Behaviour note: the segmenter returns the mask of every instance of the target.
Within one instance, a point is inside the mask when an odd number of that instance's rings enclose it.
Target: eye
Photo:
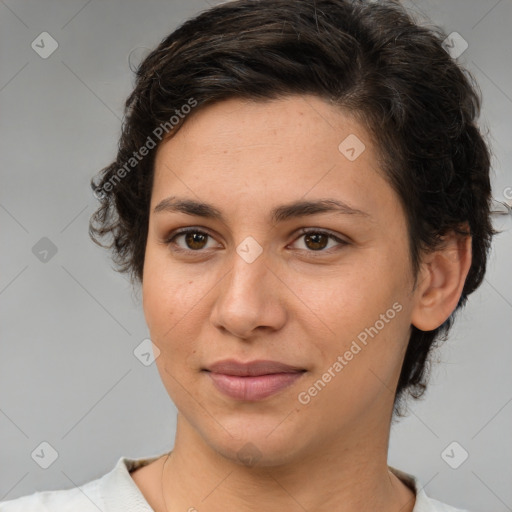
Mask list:
[[[301,236],[295,240],[304,239],[304,244],[306,252],[331,252],[332,246],[327,249],[329,250],[324,250],[327,246],[330,240],[335,241],[340,246],[348,245],[347,241],[343,240],[331,233],[327,231],[316,229],[300,229]]]
[[[193,227],[183,228],[165,240],[165,244],[177,246],[174,250],[181,251],[198,252],[205,248],[207,244],[208,238],[212,238],[210,234]],[[182,236],[186,247],[181,247],[174,241]]]

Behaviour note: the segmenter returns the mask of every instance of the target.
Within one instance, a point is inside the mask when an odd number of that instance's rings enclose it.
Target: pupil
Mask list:
[[[323,242],[327,242],[327,236],[323,234],[317,233],[319,234],[307,234],[305,239],[307,245],[308,241],[312,241],[313,243],[313,247],[309,247],[315,250],[316,250],[324,248],[327,244],[319,242],[319,238],[323,238]]]
[[[191,248],[199,249],[203,247],[206,239],[206,235],[197,233],[187,233],[186,236],[186,241],[187,245]],[[195,247],[197,246],[193,245],[197,243],[199,243],[200,247]]]

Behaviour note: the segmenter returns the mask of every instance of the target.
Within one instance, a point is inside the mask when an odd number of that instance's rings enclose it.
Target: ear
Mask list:
[[[415,304],[412,312],[411,323],[417,328],[424,331],[434,330],[442,324],[451,314],[455,309],[461,296],[464,284],[471,265],[472,257],[472,240],[470,235],[463,235],[451,232],[443,237],[444,243],[436,250],[424,255],[420,268],[417,286],[415,290]]]

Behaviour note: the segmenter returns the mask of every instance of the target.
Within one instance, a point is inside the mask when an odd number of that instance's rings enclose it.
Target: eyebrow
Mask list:
[[[278,206],[271,210],[270,215],[270,219],[275,223],[283,222],[290,219],[324,213],[335,213],[345,215],[351,215],[361,217],[372,218],[368,213],[350,206],[342,201],[335,199],[328,198],[309,201],[301,200]],[[220,210],[210,204],[189,199],[184,199],[171,196],[160,201],[155,207],[153,213],[168,212],[180,212],[189,215],[218,220],[226,224],[226,220]]]

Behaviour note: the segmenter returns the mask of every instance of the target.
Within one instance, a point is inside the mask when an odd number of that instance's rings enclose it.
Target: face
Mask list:
[[[273,465],[340,447],[349,440],[357,444],[388,431],[395,388],[409,336],[414,295],[405,216],[397,196],[379,169],[377,150],[364,128],[349,115],[314,96],[294,96],[264,103],[229,99],[193,113],[175,136],[160,146],[156,157],[142,289],[144,313],[153,343],[161,350],[156,362],[162,381],[179,412],[182,422],[206,447],[235,461],[244,450],[254,451],[262,464]],[[305,202],[317,203],[306,208],[292,204]],[[210,206],[194,207],[191,202],[206,203]]]

